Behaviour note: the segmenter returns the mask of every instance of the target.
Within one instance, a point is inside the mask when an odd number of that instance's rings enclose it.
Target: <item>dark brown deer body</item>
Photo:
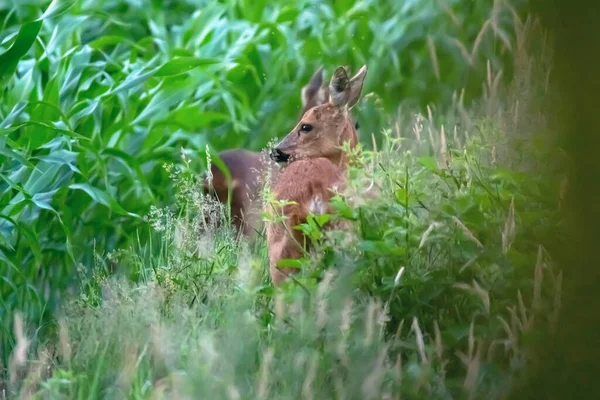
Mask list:
[[[261,188],[260,182],[270,164],[261,153],[240,149],[233,149],[220,152],[219,156],[231,174],[232,183],[231,214],[233,225],[247,237],[251,237],[258,228],[261,220],[259,215],[261,210],[259,195]],[[303,87],[301,97],[302,103],[301,118],[310,109],[329,102],[329,87],[323,84],[323,71],[320,67],[311,78],[309,83]],[[210,168],[213,176],[213,190],[209,187],[207,179],[204,183],[204,194],[213,194],[221,203],[228,204],[228,183],[224,173],[214,163]],[[279,171],[276,167],[271,169],[272,182],[276,182]]]
[[[260,153],[239,149],[222,151],[219,156],[230,172],[231,178],[231,198],[230,205],[232,225],[246,236],[251,236],[257,227],[259,216],[254,210],[258,209],[261,172],[266,168],[266,161]],[[223,204],[228,204],[229,186],[226,176],[215,164],[211,165],[213,195]],[[208,183],[205,179],[205,192],[209,191]],[[273,168],[273,173],[277,174],[277,170]]]
[[[290,163],[281,172],[273,190],[274,198],[280,201],[284,200],[297,203],[292,205],[286,205],[281,211],[268,207],[269,214],[281,215],[286,217],[284,222],[275,222],[267,224],[267,241],[270,264],[271,279],[275,285],[279,285],[287,276],[296,272],[294,268],[279,268],[278,263],[283,259],[301,257],[309,244],[301,232],[293,229],[296,225],[304,223],[310,213],[321,214],[330,212],[329,202],[333,194],[332,187],[341,188],[345,183],[345,176],[348,160],[340,147],[347,141],[352,149],[358,142],[357,134],[349,110],[358,102],[367,70],[365,66],[350,80],[344,67],[336,70],[329,86],[329,98],[327,103],[316,106],[308,110],[294,129],[278,144],[271,150],[271,158],[280,163]]]

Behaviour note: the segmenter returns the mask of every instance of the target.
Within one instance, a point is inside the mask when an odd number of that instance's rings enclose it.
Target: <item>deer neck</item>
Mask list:
[[[348,166],[350,161],[348,155],[344,151],[340,151],[340,152],[330,158],[330,161],[342,169],[346,170]],[[341,146],[346,142],[350,142],[350,149],[353,150],[356,148],[358,141],[357,133],[352,124],[351,123],[348,129],[350,134],[343,135],[341,142]]]

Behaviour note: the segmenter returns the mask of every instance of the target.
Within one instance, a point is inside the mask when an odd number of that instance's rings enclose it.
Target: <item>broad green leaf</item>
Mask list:
[[[8,160],[14,159],[18,161],[23,165],[33,168],[34,167],[32,163],[30,162],[18,152],[5,147],[4,147],[2,143],[0,141],[0,154],[1,156],[5,156]]]
[[[51,125],[47,123],[39,121],[30,121],[32,120],[14,125],[8,128],[0,129],[0,134],[7,134],[15,131],[22,127],[27,126],[35,125],[53,130],[57,132],[63,133],[74,138],[82,140],[89,140],[88,138],[68,129],[64,129],[60,127]]]
[[[302,263],[300,260],[296,259],[283,259],[278,262],[278,267],[285,268],[295,268],[299,269],[302,268]]]
[[[68,10],[76,4],[76,0],[53,0],[44,13],[38,20],[39,21],[47,18],[51,18],[60,15]]]
[[[141,85],[155,74],[159,67],[156,67],[151,69],[144,72],[139,72],[130,74],[126,79],[115,88],[105,93],[102,97],[106,97],[112,95],[120,93],[135,87]]]
[[[54,163],[60,165],[66,165],[75,172],[80,173],[80,172],[76,165],[75,165],[77,157],[80,153],[70,151],[65,149],[60,149],[51,152],[46,155],[35,157],[38,159],[47,163]]]
[[[158,93],[150,101],[146,107],[135,119],[132,123],[137,124],[148,119],[156,121],[164,116],[167,113],[169,108],[188,97],[192,94],[194,90],[192,79],[184,79],[182,80],[170,81],[165,84]]]
[[[407,193],[406,189],[401,188],[399,188],[394,191],[395,197],[398,203],[406,207],[407,205]]]
[[[27,102],[23,101],[18,103],[13,107],[8,115],[4,120],[0,122],[0,130],[6,129],[10,127],[14,122],[23,112],[27,106]]]
[[[195,68],[206,65],[212,65],[220,62],[216,59],[204,58],[186,57],[182,57],[169,61],[163,65],[156,71],[155,76],[160,77],[175,76],[183,74]]]
[[[42,255],[39,236],[34,232],[33,227],[27,224],[19,222],[17,226],[19,234],[23,235],[26,239],[33,254],[37,262],[40,263],[42,260]]]
[[[212,127],[228,120],[229,118],[228,114],[209,111],[203,111],[196,105],[191,105],[179,109],[174,112],[169,119],[173,121],[188,131],[197,131],[203,128]]]
[[[55,179],[61,166],[54,163],[41,162],[36,165],[36,169],[32,173],[23,186],[26,192],[33,195],[46,189],[51,186]]]
[[[437,162],[434,157],[433,157],[427,156],[429,157],[420,157],[416,160],[420,165],[424,167],[430,171],[434,172],[438,170],[438,167]]]
[[[89,46],[94,49],[101,50],[113,45],[126,44],[130,46],[143,53],[146,52],[146,48],[143,47],[126,37],[113,35],[109,35],[107,36],[103,36],[96,39],[89,43]]]
[[[323,227],[326,223],[330,221],[331,217],[331,215],[327,214],[321,214],[323,215],[318,215],[314,216],[314,219],[317,224],[321,227]]]
[[[59,189],[56,189],[51,191],[42,193],[37,193],[33,195],[31,199],[34,204],[40,208],[55,212],[56,214],[56,210],[50,205],[50,203],[54,195]]]
[[[42,25],[42,21],[39,20],[22,25],[12,46],[6,51],[0,55],[0,90],[3,91],[7,81],[14,73],[18,63],[21,58],[26,55],[37,37]]]
[[[114,198],[104,191],[98,188],[92,186],[88,184],[72,184],[68,187],[73,190],[81,190],[88,194],[95,202],[99,203],[104,205],[113,211],[119,214],[127,215],[138,218],[140,217],[134,213],[130,213],[124,210],[117,202]]]

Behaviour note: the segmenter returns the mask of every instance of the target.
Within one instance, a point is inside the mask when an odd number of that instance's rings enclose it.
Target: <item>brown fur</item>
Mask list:
[[[222,151],[219,155],[223,162],[227,167],[231,175],[232,190],[231,197],[231,220],[233,225],[246,236],[251,236],[257,227],[258,221],[258,214],[252,211],[258,207],[257,203],[260,199],[256,198],[260,188],[260,175],[265,167],[265,162],[261,157],[260,153],[239,149]],[[214,190],[213,194],[222,203],[227,204],[228,200],[228,183],[225,175],[217,166],[213,164],[211,170],[213,176],[212,185]],[[208,183],[209,182],[205,181],[205,192],[209,192]],[[274,170],[275,175],[278,172]]]
[[[285,206],[282,211],[282,215],[288,218],[283,222],[271,223],[267,224],[267,241],[270,264],[270,274],[274,285],[278,286],[287,276],[299,272],[293,268],[279,268],[279,262],[283,259],[301,258],[304,246],[310,246],[301,232],[293,229],[296,225],[304,223],[316,199],[323,204],[321,212],[330,213],[329,202],[333,194],[330,189],[334,186],[340,187],[345,184],[345,174],[348,161],[340,146],[345,142],[349,142],[352,149],[358,142],[356,131],[348,110],[358,102],[367,68],[363,67],[354,78],[349,79],[346,70],[340,67],[336,70],[330,84],[330,95],[328,103],[316,106],[306,112],[296,127],[272,150],[271,157],[277,160],[286,159],[291,162],[281,173],[274,189],[275,199],[293,201],[298,204]],[[302,127],[307,124],[311,126],[310,131],[305,131]],[[278,211],[268,208],[268,212]]]
[[[271,215],[284,215],[288,218],[284,222],[267,224],[267,231],[268,253],[270,261],[270,272],[273,283],[278,286],[288,275],[298,272],[293,268],[278,268],[277,263],[283,259],[301,258],[306,240],[302,232],[294,229],[294,226],[305,223],[308,215],[311,211],[310,206],[312,201],[319,201],[326,206],[325,213],[330,213],[329,202],[334,193],[329,189],[343,183],[343,170],[324,157],[302,160],[292,163],[287,167],[274,187],[273,192],[275,198],[288,200],[297,203],[284,206],[282,210],[268,210]]]
[[[247,237],[252,237],[260,225],[260,218],[259,214],[261,210],[258,195],[261,188],[258,182],[263,175],[268,163],[261,161],[261,153],[240,149],[230,149],[218,154],[230,172],[233,185],[232,191],[231,212],[233,225]],[[329,99],[329,87],[323,84],[323,69],[319,68],[313,75],[307,85],[303,87],[301,96],[302,102],[302,108],[300,118],[309,110],[319,105],[326,104]],[[221,202],[227,205],[228,197],[228,183],[224,175],[216,165],[212,165],[211,170],[213,177],[213,183],[214,191],[210,190],[207,180],[204,184],[204,193],[213,195]],[[279,170],[271,167],[271,174],[274,182],[277,177]]]
[[[345,154],[339,149],[345,142],[349,142],[351,147],[355,147],[358,142],[357,132],[349,111],[358,102],[366,73],[366,67],[362,68],[352,79],[348,78],[346,70],[340,67],[335,72],[329,85],[329,101],[308,110],[290,133],[274,147],[274,157],[283,156],[288,157],[290,161],[306,158],[325,157],[338,166],[346,165],[347,161]],[[307,131],[302,130],[304,126],[309,126],[311,130]]]

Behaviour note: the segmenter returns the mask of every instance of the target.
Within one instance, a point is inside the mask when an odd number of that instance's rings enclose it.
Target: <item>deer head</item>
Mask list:
[[[305,113],[312,108],[327,103],[330,96],[329,85],[323,85],[324,80],[323,77],[323,67],[321,66],[315,71],[308,84],[303,87],[301,91],[302,108],[298,119],[302,118]],[[358,121],[355,121],[355,128],[359,130],[359,125]],[[349,67],[345,67],[347,71]]]
[[[322,157],[328,159],[337,165],[342,165],[344,158],[340,147],[345,142],[349,142],[352,147],[356,146],[358,140],[355,127],[349,111],[359,100],[367,71],[367,67],[363,66],[354,77],[350,79],[345,68],[339,66],[335,71],[328,88],[329,99],[327,103],[314,106],[307,111],[293,130],[271,150],[271,159],[280,163],[303,158],[313,158]],[[313,92],[303,89],[303,99],[308,98],[306,95]]]

